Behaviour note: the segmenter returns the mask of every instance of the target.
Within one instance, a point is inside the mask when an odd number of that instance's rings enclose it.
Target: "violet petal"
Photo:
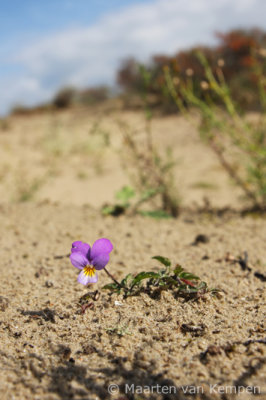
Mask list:
[[[92,265],[96,268],[94,269],[100,270],[104,268],[107,264],[109,261],[109,254],[105,253],[102,253],[93,258],[92,263]]]
[[[81,271],[78,276],[77,281],[82,284],[85,285],[86,285],[90,283],[96,283],[98,280],[98,276],[96,272],[93,276],[90,276],[84,273],[84,271]]]
[[[77,252],[77,251],[81,253],[86,257],[89,258],[90,246],[90,245],[81,241],[76,241],[72,243],[72,247],[71,252]]]
[[[95,257],[96,257],[104,253],[104,254],[108,254],[112,251],[113,247],[113,246],[109,239],[103,238],[95,241],[91,249],[90,254],[90,260],[93,261]]]
[[[70,260],[73,266],[79,269],[83,269],[88,263],[88,259],[80,252],[76,251],[70,255]]]

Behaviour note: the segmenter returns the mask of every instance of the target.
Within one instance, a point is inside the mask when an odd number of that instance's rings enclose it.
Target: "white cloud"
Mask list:
[[[137,4],[105,16],[94,24],[86,28],[78,28],[61,32],[44,38],[33,45],[23,48],[13,61],[23,67],[23,73],[17,80],[11,79],[4,82],[8,94],[0,102],[0,111],[4,111],[13,103],[21,102],[29,104],[45,100],[59,87],[70,84],[80,86],[114,82],[116,69],[122,59],[131,56],[144,60],[157,53],[168,53],[197,44],[213,42],[213,33],[218,30],[223,31],[240,26],[250,27],[257,26],[263,27],[266,8],[266,2],[262,0],[206,0],[156,0],[151,3]]]

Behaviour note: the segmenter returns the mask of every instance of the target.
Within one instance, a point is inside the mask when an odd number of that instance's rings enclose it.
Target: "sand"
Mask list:
[[[265,307],[265,288],[266,225],[264,216],[244,216],[228,212],[219,217],[211,214],[183,211],[178,219],[158,220],[137,216],[103,217],[98,209],[104,200],[112,200],[114,193],[113,181],[118,187],[129,178],[121,170],[117,154],[107,150],[103,174],[95,175],[90,157],[65,153],[55,166],[60,169],[69,157],[66,171],[73,170],[70,178],[65,170],[45,182],[29,201],[19,202],[12,199],[11,182],[18,170],[10,170],[9,176],[4,176],[0,189],[5,194],[0,207],[1,289],[0,296],[1,368],[0,389],[1,399],[15,400],[34,399],[56,400],[137,399],[242,399],[263,398],[266,392],[265,379],[266,366],[264,317]],[[92,244],[99,237],[108,237],[114,246],[108,268],[118,280],[130,272],[135,273],[145,270],[157,271],[161,265],[150,257],[157,255],[169,257],[174,263],[179,263],[187,270],[198,275],[212,288],[221,289],[217,296],[206,295],[196,300],[186,301],[169,290],[155,296],[144,293],[126,298],[100,289],[111,280],[103,271],[99,274],[99,282],[88,289],[76,282],[77,271],[71,264],[68,257],[73,240],[81,240]],[[48,116],[34,116],[29,119],[20,117],[10,121],[10,130],[1,133],[1,142],[6,144],[10,157],[5,160],[11,164],[25,161],[24,167],[29,177],[37,171],[38,164],[42,173],[48,164],[41,164],[43,151],[37,144],[44,133],[39,128],[33,136],[34,128]],[[223,206],[238,198],[238,191],[226,186],[226,177],[211,154],[204,158],[200,149],[206,150],[196,137],[186,137],[184,132],[180,140],[185,149],[190,146],[191,152],[184,164],[189,166],[193,151],[205,161],[197,170],[182,168],[184,180],[184,195],[192,182],[199,180],[200,169],[216,163],[217,169],[213,168],[204,178],[213,183],[220,176],[219,187],[210,191],[211,201]],[[72,187],[75,161],[77,172],[85,159],[88,163],[88,177]],[[100,296],[83,313],[80,301],[82,295],[99,289]],[[186,199],[187,205],[202,204],[207,191],[190,189],[193,193]],[[238,258],[245,250],[248,254],[248,270],[243,270],[240,264],[227,261],[226,253]],[[173,126],[176,116],[158,120],[157,130]],[[206,243],[194,243],[198,234],[207,235]],[[106,166],[114,160],[115,179]],[[119,140],[114,136],[111,143],[119,149]],[[128,117],[141,121],[141,116],[132,114]],[[62,114],[59,118],[75,118]],[[87,189],[94,182],[94,190]]]
[[[115,193],[124,185],[131,185],[128,172],[125,168],[125,157],[127,160],[127,151],[123,143],[123,137],[120,127],[121,122],[127,125],[138,140],[145,140],[145,119],[142,111],[126,111],[109,108],[105,110],[99,109],[92,111],[80,109],[55,113],[38,114],[30,116],[12,116],[7,119],[5,129],[0,129],[0,197],[2,202],[38,201],[49,200],[63,204],[91,205],[97,208],[107,202],[113,202]],[[201,141],[195,126],[196,120],[188,121],[181,116],[175,115],[164,117],[155,115],[151,123],[154,145],[163,157],[169,146],[173,152],[175,185],[183,206],[203,206],[207,197],[210,204],[216,207],[233,206],[239,208],[246,205],[241,192],[227,176],[213,152]]]

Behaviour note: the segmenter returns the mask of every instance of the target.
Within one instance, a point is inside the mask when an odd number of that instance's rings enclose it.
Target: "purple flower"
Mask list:
[[[113,246],[109,239],[102,238],[95,241],[91,248],[89,244],[78,241],[73,242],[71,251],[70,260],[73,266],[81,270],[82,270],[78,276],[78,282],[84,285],[91,283],[96,283],[98,280],[98,276],[96,270],[101,270],[106,266],[109,261],[109,254],[112,250]]]

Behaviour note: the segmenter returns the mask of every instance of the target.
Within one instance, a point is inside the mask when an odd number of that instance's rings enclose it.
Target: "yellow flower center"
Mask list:
[[[94,267],[93,266],[87,265],[83,270],[83,271],[86,276],[90,276],[90,277],[94,276],[96,271]]]

